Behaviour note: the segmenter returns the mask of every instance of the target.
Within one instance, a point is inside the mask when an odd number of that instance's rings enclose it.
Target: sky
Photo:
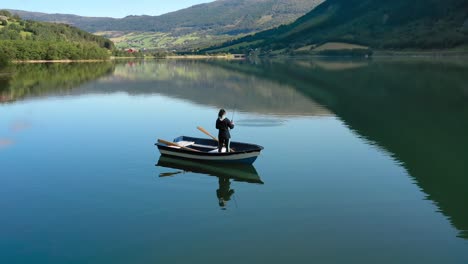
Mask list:
[[[64,0],[2,0],[0,3],[0,9],[15,9],[29,11],[48,13],[52,13],[73,14],[83,16],[112,17],[119,18],[131,15],[159,15],[178,10],[197,4],[211,2],[214,0],[129,0],[125,1],[121,0],[80,0],[76,1]]]

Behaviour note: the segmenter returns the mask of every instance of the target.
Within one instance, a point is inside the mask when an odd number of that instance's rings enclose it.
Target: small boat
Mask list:
[[[181,136],[176,138],[171,142],[160,140],[155,144],[162,155],[173,156],[181,158],[210,162],[216,162],[239,163],[252,164],[258,157],[263,147],[258,145],[238,142],[231,142],[230,145],[231,151],[227,153],[224,147],[222,152],[218,152],[218,142],[213,139],[207,139],[183,136]]]
[[[222,167],[218,164],[210,162],[203,162],[162,155],[155,166],[179,170],[176,172],[171,172],[161,173],[160,177],[174,176],[181,173],[190,172],[214,176],[221,178],[227,178],[235,180],[235,181],[252,183],[263,184],[263,183],[254,166],[250,164],[224,164]]]

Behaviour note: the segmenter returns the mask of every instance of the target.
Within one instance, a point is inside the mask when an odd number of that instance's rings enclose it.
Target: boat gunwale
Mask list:
[[[255,149],[246,150],[242,151],[226,152],[205,152],[201,151],[201,152],[192,151],[181,148],[172,147],[158,142],[154,144],[160,149],[166,150],[172,152],[184,153],[191,154],[199,156],[221,156],[219,157],[226,156],[233,156],[237,155],[257,152],[259,153],[265,148],[261,146],[256,144],[254,144],[234,141],[230,143],[236,145],[243,145],[252,147]],[[181,138],[190,139],[195,139],[213,142],[217,142],[215,140],[209,139],[190,137],[184,136],[180,136],[182,137],[177,137],[173,142],[177,142],[176,140]]]

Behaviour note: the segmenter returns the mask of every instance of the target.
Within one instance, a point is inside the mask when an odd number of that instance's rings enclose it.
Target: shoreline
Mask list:
[[[111,57],[110,60],[118,60],[123,59],[121,60],[132,59],[140,59],[138,60],[145,59],[219,59],[236,60],[243,59],[247,57],[243,53],[241,58],[235,56],[239,56],[238,54],[234,55],[235,54],[221,55],[201,55],[191,54],[189,55],[170,55],[162,57],[149,56],[141,57]]]
[[[419,50],[374,50],[372,56],[387,57],[385,56],[393,57],[391,56],[400,57],[419,57],[417,56],[426,57],[451,57],[464,56],[468,56],[468,49],[450,49],[446,50],[425,50],[427,51]]]
[[[164,58],[169,59],[218,59],[237,60],[246,58],[246,55],[242,55],[245,57],[240,58],[236,58],[234,54],[230,54],[228,55],[172,55],[164,57]]]
[[[211,56],[205,55],[170,55],[172,56],[158,57],[151,56],[143,57],[111,57],[108,59],[102,59],[80,60],[71,60],[67,59],[65,60],[14,60],[10,63],[17,64],[24,64],[45,63],[84,63],[103,62],[119,60],[134,60],[157,59],[216,59],[237,60],[241,60],[238,58],[234,58],[233,55],[215,55]],[[240,58],[243,59],[245,58]]]
[[[10,61],[15,64],[34,63],[74,63],[78,62],[80,63],[91,62],[101,62],[110,61],[110,59],[102,60],[95,59],[91,60],[16,60]]]
[[[146,56],[148,57],[111,57],[107,59],[73,60],[15,60],[10,63],[17,64],[51,63],[85,63],[106,62],[120,60],[134,60],[157,59],[213,59],[236,60],[243,60],[249,57],[248,56],[240,57],[236,57],[232,54],[227,55],[173,55],[162,57]],[[401,58],[404,57],[410,58],[421,57],[453,58],[462,57],[468,57],[468,50],[442,50],[420,51],[408,51],[400,50],[402,51],[390,50],[375,50],[370,57],[378,58],[387,57]],[[291,55],[294,57],[305,57],[330,58],[351,57],[349,56],[330,56],[307,54],[302,54],[300,55]],[[271,56],[272,57],[282,57],[281,55]],[[292,57],[287,55],[283,57]]]

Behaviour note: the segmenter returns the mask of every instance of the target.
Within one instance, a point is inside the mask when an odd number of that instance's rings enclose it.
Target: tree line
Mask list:
[[[106,59],[110,57],[111,51],[115,48],[113,42],[103,37],[94,35],[69,25],[41,22],[23,20],[4,10],[0,10],[0,66],[4,65],[13,60],[59,60]]]
[[[0,52],[5,61],[7,58],[11,60],[62,60],[66,59],[71,60],[96,59],[105,59],[109,58],[109,53],[106,49],[100,48],[97,44],[89,43],[56,42],[48,41],[15,40],[14,40],[4,40],[0,42]]]

